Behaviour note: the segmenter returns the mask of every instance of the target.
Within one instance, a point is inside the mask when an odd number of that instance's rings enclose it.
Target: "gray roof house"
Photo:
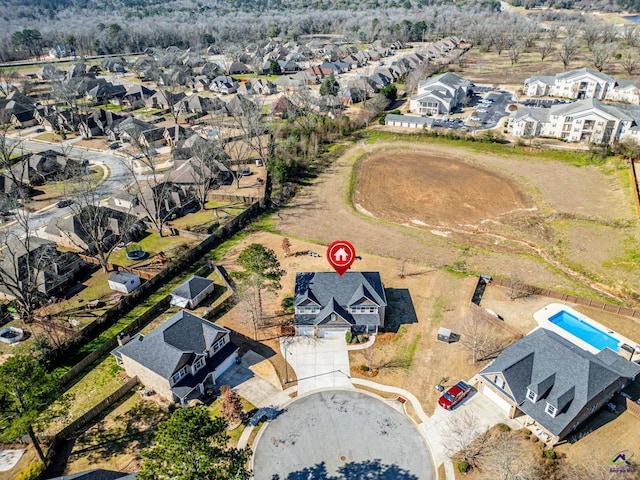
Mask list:
[[[294,301],[295,311],[294,324],[298,335],[314,335],[324,337],[344,337],[346,330],[351,330],[355,333],[377,333],[378,329],[384,325],[387,300],[379,272],[363,272],[349,271],[340,276],[334,272],[298,272],[296,276]]]
[[[508,347],[488,366],[480,372],[480,391],[493,401],[511,417],[525,416],[524,424],[537,435],[552,446],[575,430],[578,426],[607,403],[615,393],[620,391],[640,373],[640,366],[631,362],[609,349],[605,349],[594,355],[553,332],[540,328]]]
[[[135,480],[137,474],[129,474],[115,471],[100,469],[93,469],[88,471],[51,478],[48,480]]]
[[[182,308],[188,308],[192,309],[197,307],[206,297],[214,291],[215,285],[212,280],[202,277],[194,275],[171,292],[171,305],[178,306]]]
[[[171,317],[158,327],[146,335],[138,334],[111,352],[115,356],[117,363],[125,368],[127,375],[138,378],[141,383],[172,402],[179,403],[184,407],[191,400],[199,397],[216,384],[216,379],[233,364],[238,355],[238,347],[231,342],[229,330],[183,310]]]

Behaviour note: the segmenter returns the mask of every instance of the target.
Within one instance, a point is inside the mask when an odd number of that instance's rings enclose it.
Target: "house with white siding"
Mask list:
[[[523,89],[525,94],[529,96],[548,96],[581,99],[587,99],[608,100],[636,104],[640,104],[640,94],[636,80],[617,80],[612,76],[586,68],[560,73],[554,76],[542,76],[538,75],[530,77],[525,80]]]
[[[547,109],[543,108],[521,108],[511,114],[509,118],[508,127],[511,133],[516,136],[535,137],[553,137],[563,139],[570,142],[577,142],[589,144],[612,144],[632,134],[632,128],[640,123],[640,109],[626,105],[620,105],[606,104],[598,100],[591,98],[568,104],[559,104]]]
[[[420,114],[435,115],[447,113],[451,112],[463,104],[465,99],[472,94],[472,83],[467,79],[461,77],[451,72],[450,72],[419,82],[418,87],[417,95],[410,98],[410,108],[411,112]]]

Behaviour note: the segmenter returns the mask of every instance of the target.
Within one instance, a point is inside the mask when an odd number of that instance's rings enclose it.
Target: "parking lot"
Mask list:
[[[469,118],[470,128],[477,129],[490,129],[496,127],[502,118],[508,114],[507,107],[510,103],[513,103],[513,96],[510,92],[498,91],[491,91],[483,98],[476,103],[472,101],[472,106],[476,106],[474,112]]]

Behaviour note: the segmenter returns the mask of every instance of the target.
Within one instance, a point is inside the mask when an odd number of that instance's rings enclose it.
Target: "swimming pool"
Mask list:
[[[614,337],[582,320],[569,312],[565,310],[561,310],[547,319],[551,322],[577,338],[587,343],[598,350],[602,350],[605,348],[609,348],[615,352],[619,352],[619,341]]]

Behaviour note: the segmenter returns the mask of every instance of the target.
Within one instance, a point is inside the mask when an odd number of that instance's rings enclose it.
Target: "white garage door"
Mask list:
[[[312,326],[298,326],[297,328],[296,326],[297,333],[298,335],[307,336],[313,336],[314,334],[314,327]]]
[[[346,333],[347,329],[321,329],[321,337],[324,338],[343,338],[344,340]]]
[[[482,392],[485,396],[494,402],[497,406],[503,410],[509,415],[511,409],[511,405],[488,386],[484,384]]]

